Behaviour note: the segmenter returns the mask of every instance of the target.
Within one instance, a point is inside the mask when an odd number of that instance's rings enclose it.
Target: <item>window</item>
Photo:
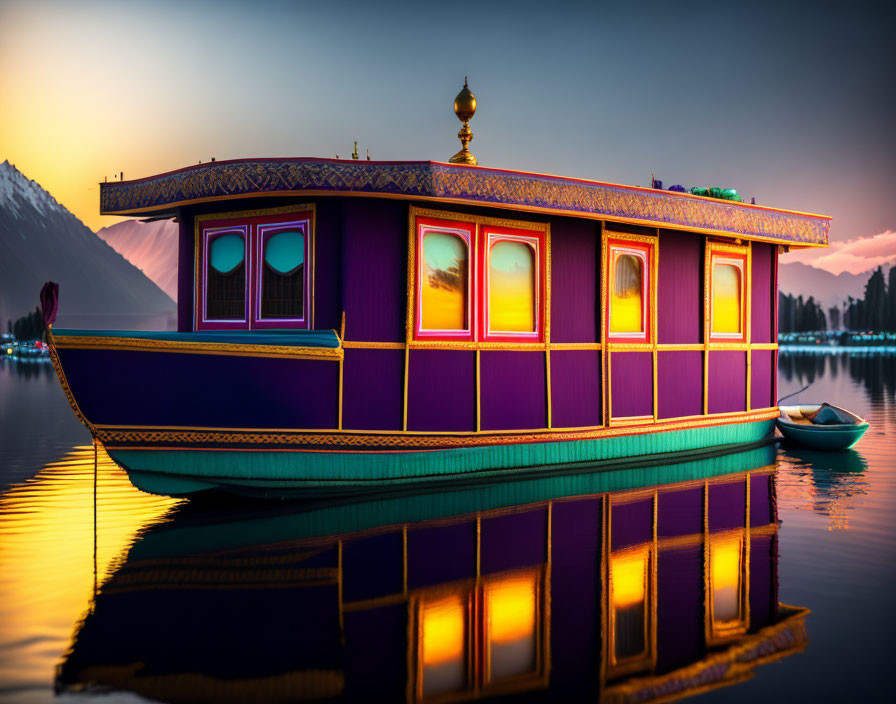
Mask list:
[[[420,255],[417,270],[417,290],[419,294],[417,304],[417,337],[434,337],[444,339],[472,339],[472,304],[471,289],[470,252],[476,226],[466,223],[459,223],[419,218],[417,248]]]
[[[313,233],[313,210],[288,209],[251,216],[207,216],[198,220],[200,246],[198,250],[200,274],[197,289],[197,329],[310,328],[311,273],[309,263]]]
[[[545,604],[545,572],[543,566],[485,577],[475,583],[467,582],[425,590],[412,596],[410,610],[413,639],[411,644],[413,701],[451,701],[467,698],[472,691],[519,691],[546,686],[548,668],[546,650],[549,639],[548,613]]]
[[[649,547],[638,547],[610,554],[610,664],[616,673],[635,671],[643,666],[650,659],[650,613],[649,606],[651,578],[651,553]]]
[[[710,540],[709,557],[710,591],[710,635],[714,638],[721,638],[745,631],[745,595],[743,574],[744,570],[744,533],[740,533],[712,536]]]
[[[539,225],[532,228],[498,226],[481,219],[455,220],[417,215],[413,243],[415,249],[414,340],[499,341],[541,342],[544,338],[547,243],[547,227]]]
[[[610,338],[620,339],[633,342],[649,342],[651,320],[649,304],[652,283],[650,279],[652,272],[651,260],[653,255],[653,243],[643,242],[639,240],[635,241],[608,239],[608,329]]]
[[[708,311],[710,339],[733,341],[744,341],[746,337],[745,324],[746,298],[748,290],[746,285],[747,251],[746,247],[741,247],[709,243],[707,260],[709,299],[710,310]]]

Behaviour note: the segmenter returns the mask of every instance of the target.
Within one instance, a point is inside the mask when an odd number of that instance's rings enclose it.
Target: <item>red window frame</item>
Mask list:
[[[604,275],[607,285],[606,307],[604,313],[606,317],[608,339],[614,341],[652,344],[652,310],[650,298],[653,270],[654,243],[608,238],[607,243],[607,270]],[[644,275],[642,279],[642,312],[643,332],[612,332],[612,299],[615,282],[615,261],[613,255],[614,251],[621,251],[626,254],[634,254],[643,260],[644,268]]]
[[[476,286],[473,273],[475,268],[475,256],[476,228],[475,223],[428,217],[417,217],[416,222],[416,240],[415,285],[416,289],[415,306],[415,339],[421,340],[446,341],[473,341],[476,330],[477,320]],[[436,330],[423,328],[423,304],[422,300],[423,282],[423,242],[425,235],[430,232],[443,232],[460,237],[467,245],[467,328],[463,330]]]
[[[280,328],[301,329],[310,329],[313,291],[312,270],[314,214],[312,209],[299,208],[294,211],[248,217],[225,217],[203,221],[199,226],[200,243],[198,263],[196,330],[243,330]],[[301,230],[304,241],[303,300],[302,317],[273,319],[261,317],[261,273],[263,264],[262,247],[265,235],[287,230]],[[246,244],[245,314],[242,320],[206,320],[207,292],[206,282],[209,243],[214,237],[231,233],[243,234]]]
[[[746,307],[747,297],[750,293],[747,280],[747,254],[720,249],[710,251],[708,276],[709,282],[709,292],[707,304],[710,308],[707,312],[708,318],[709,335],[711,341],[738,342],[745,342],[747,325],[746,314]],[[726,264],[736,264],[740,271],[740,333],[713,332],[713,308],[714,304],[713,285],[714,270],[716,262]]]
[[[481,225],[480,230],[479,265],[478,270],[477,287],[481,293],[481,309],[479,339],[488,342],[517,342],[521,341],[537,343],[543,341],[544,322],[546,257],[545,236],[544,232],[486,225]],[[529,332],[490,331],[489,326],[489,258],[492,244],[501,241],[523,242],[533,247],[535,251],[535,331]]]
[[[547,256],[547,230],[534,230],[445,218],[422,216],[415,216],[414,235],[414,276],[413,337],[414,341],[449,342],[510,342],[538,344],[544,341],[546,324]],[[422,295],[423,285],[423,237],[432,230],[454,234],[464,239],[468,247],[468,330],[431,330],[422,327],[423,313]],[[535,301],[535,332],[490,331],[488,325],[488,260],[490,252],[489,244],[497,239],[526,242],[535,249],[536,282]]]

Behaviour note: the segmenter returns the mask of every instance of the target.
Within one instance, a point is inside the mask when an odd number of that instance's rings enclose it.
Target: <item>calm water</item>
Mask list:
[[[781,354],[780,395],[812,382],[801,401],[831,400],[867,417],[872,427],[855,451],[826,455],[773,446],[682,465],[565,477],[354,504],[262,504],[231,501],[186,501],[150,496],[136,490],[74,419],[49,365],[0,363],[0,700],[205,701],[288,701],[304,698],[331,698],[452,701],[481,697],[615,701],[708,691],[699,700],[882,700],[890,684],[896,578],[896,355],[834,356]]]

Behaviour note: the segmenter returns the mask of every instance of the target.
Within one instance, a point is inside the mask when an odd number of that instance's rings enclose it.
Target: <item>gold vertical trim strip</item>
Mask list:
[[[551,430],[553,426],[552,419],[552,397],[551,374],[551,353],[549,348],[545,352],[546,392],[547,428]]]
[[[750,601],[749,597],[750,581],[750,577],[751,533],[751,521],[750,517],[751,505],[751,471],[746,471],[745,524],[744,538],[745,546],[745,571],[743,596],[744,600],[744,619],[745,627],[748,631],[750,627]]]
[[[752,339],[752,326],[751,322],[752,314],[752,242],[747,241],[746,270],[746,280],[744,286],[745,304],[745,328],[746,334],[745,341],[747,345],[746,356],[746,402],[745,409],[748,413],[751,409],[751,397],[752,353],[751,349]]]
[[[344,358],[339,358],[338,383],[338,420],[337,429],[342,431],[343,427],[343,376]]]
[[[709,314],[710,316],[710,281],[711,259],[711,248],[708,241],[704,238],[704,278],[703,335],[703,414],[708,416],[709,386],[709,375],[710,325]]]
[[[657,638],[658,586],[657,582],[658,578],[658,493],[655,489],[653,493],[652,541],[650,597],[651,595],[650,616],[651,621],[650,628],[650,659],[651,671],[655,671],[657,660]]]
[[[608,347],[606,314],[607,310],[607,253],[608,239],[605,221],[600,220],[600,265],[598,281],[600,292],[599,298],[600,304],[601,339],[602,379],[601,399],[602,403],[602,427],[609,427],[610,422],[609,393],[609,363],[610,353]]]
[[[410,348],[406,343],[404,349],[404,364],[403,387],[402,416],[402,430],[407,432],[408,426],[407,418],[408,416],[408,398],[409,376],[409,356]]]
[[[481,432],[481,385],[480,350],[475,350],[475,366],[476,418],[476,432]]]
[[[658,418],[658,301],[659,263],[660,229],[656,228],[657,238],[653,250],[653,264],[654,272],[651,278],[651,308],[653,313],[652,318],[652,361],[653,419],[655,423]]]
[[[710,605],[711,597],[711,590],[709,566],[709,558],[710,550],[708,524],[708,502],[709,484],[708,480],[704,480],[703,485],[703,569],[704,591],[704,632],[705,642],[710,643],[712,634],[711,619],[711,609]]]

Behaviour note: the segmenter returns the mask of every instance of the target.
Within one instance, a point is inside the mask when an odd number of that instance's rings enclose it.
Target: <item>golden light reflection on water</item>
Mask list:
[[[68,646],[75,626],[91,605],[96,584],[101,584],[111,574],[141,529],[157,521],[182,500],[144,494],[132,486],[125,472],[116,466],[100,446],[97,454],[96,491],[94,495],[94,447],[76,447],[59,461],[48,464],[29,480],[10,488],[0,498],[0,651],[0,679],[7,687],[29,689],[53,686],[48,678]]]
[[[740,605],[741,578],[743,559],[743,543],[741,537],[727,537],[711,540],[710,557],[714,623],[719,624],[738,621],[742,617]]]

